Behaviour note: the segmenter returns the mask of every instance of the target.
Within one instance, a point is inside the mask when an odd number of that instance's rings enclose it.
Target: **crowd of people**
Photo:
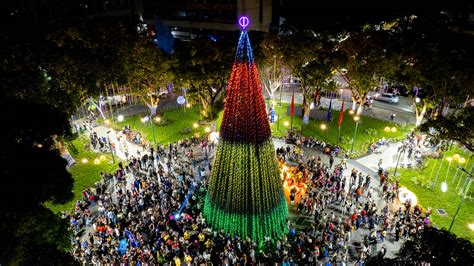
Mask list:
[[[379,173],[381,193],[376,197],[376,189],[371,176],[355,169],[348,170],[347,158],[335,161],[334,154],[329,154],[329,163],[323,162],[324,157],[305,156],[301,153],[305,140],[296,146],[277,149],[277,155],[281,163],[287,163],[292,153],[296,161],[292,171],[302,177],[297,181],[305,183],[305,191],[295,198],[294,191],[290,191],[289,209],[311,219],[311,226],[297,230],[294,224],[288,220],[288,233],[281,239],[275,241],[268,239],[263,243],[256,243],[250,239],[244,239],[211,229],[202,214],[204,196],[206,192],[207,178],[211,169],[210,158],[214,149],[214,144],[201,139],[193,138],[163,147],[145,147],[135,155],[129,155],[114,173],[101,173],[102,180],[93,188],[82,190],[83,198],[76,202],[74,209],[70,214],[63,213],[63,217],[69,220],[75,233],[72,239],[74,256],[83,263],[92,264],[146,263],[155,264],[171,262],[177,265],[201,264],[210,262],[216,265],[242,263],[280,263],[284,265],[322,263],[344,264],[356,258],[358,263],[362,263],[366,257],[385,253],[384,240],[391,235],[393,241],[416,235],[419,230],[429,223],[429,213],[407,203],[399,208],[393,208],[400,184],[388,180],[387,173]],[[357,231],[364,232],[365,238],[355,252],[349,250],[355,245],[352,241]],[[90,137],[95,139],[97,146],[101,140],[92,132]]]

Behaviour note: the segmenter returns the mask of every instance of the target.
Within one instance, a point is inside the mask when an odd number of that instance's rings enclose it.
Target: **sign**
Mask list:
[[[270,121],[271,123],[275,122],[275,110],[272,108],[270,112]]]

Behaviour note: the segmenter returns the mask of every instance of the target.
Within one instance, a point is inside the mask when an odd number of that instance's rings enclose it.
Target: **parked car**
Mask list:
[[[374,100],[382,101],[390,103],[398,103],[399,101],[399,97],[390,93],[383,93],[381,94],[376,94],[374,98],[376,99]]]

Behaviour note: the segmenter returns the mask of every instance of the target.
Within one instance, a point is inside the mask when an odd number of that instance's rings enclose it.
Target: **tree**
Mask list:
[[[1,170],[2,181],[0,185],[0,228],[3,240],[0,249],[0,263],[27,264],[50,264],[73,263],[68,250],[70,243],[67,225],[67,221],[61,219],[43,206],[46,201],[57,203],[64,203],[72,198],[72,191],[73,180],[70,174],[66,169],[67,162],[60,156],[59,151],[55,149],[53,136],[66,136],[70,134],[70,128],[65,113],[48,105],[25,101],[5,96],[0,98],[2,125],[7,125],[2,131],[0,159],[3,163]]]
[[[96,18],[73,22],[56,23],[47,37],[45,43],[46,52],[43,53],[42,66],[51,78],[49,84],[50,88],[68,95],[72,95],[75,108],[91,97],[98,99],[100,95],[107,97],[113,84],[124,84],[128,81],[130,74],[130,66],[133,58],[135,45],[139,42],[140,36],[133,31],[129,22],[125,19]]]
[[[228,52],[233,50],[230,40],[235,34],[229,34],[229,35],[215,41],[212,40],[208,37],[200,37],[188,42],[177,42],[175,49],[175,54],[178,63],[173,68],[173,72],[176,73],[177,85],[188,88],[190,93],[195,93],[203,106],[203,113],[204,117],[212,117],[212,107],[216,102],[220,100],[227,86],[227,80],[231,66],[232,58],[232,53]]]
[[[254,60],[247,31],[242,31],[238,44],[236,55],[229,81],[229,86],[226,98],[223,118],[220,130],[221,135],[212,172],[209,180],[208,193],[205,199],[203,212],[207,222],[216,230],[223,230],[232,236],[238,236],[244,239],[248,237],[260,244],[264,243],[266,236],[276,240],[284,235],[287,229],[286,222],[288,215],[287,205],[282,186],[269,124],[261,89],[261,85]]]
[[[448,142],[454,141],[465,147],[472,152],[474,151],[474,134],[472,130],[474,127],[474,106],[469,105],[456,110],[452,113],[445,116],[436,116],[432,118],[428,118],[427,121],[420,126],[420,130],[426,133],[428,139],[432,144],[436,145],[443,142],[447,143]]]
[[[446,105],[455,105],[463,103],[471,91],[473,86],[472,76],[474,67],[473,52],[474,38],[469,35],[452,31],[444,19],[439,17],[429,19],[413,18],[403,25],[393,42],[397,45],[397,49],[400,55],[398,59],[399,63],[394,78],[412,87],[419,87],[413,94],[413,106],[416,118],[416,126],[420,126],[428,111],[435,109],[442,112]],[[443,100],[443,106],[436,106]]]
[[[155,47],[151,42],[144,38],[142,38],[133,43],[133,48],[130,54],[130,62],[128,66],[128,84],[132,85],[133,91],[136,95],[142,96],[143,101],[149,107],[151,116],[155,115],[158,107],[159,99],[159,92],[160,88],[166,86],[173,78],[173,73],[171,72],[171,68],[174,63],[173,58]]]
[[[332,78],[331,70],[334,62],[333,49],[333,44],[330,40],[330,36],[325,34],[317,33],[309,29],[300,30],[289,28],[285,32],[280,38],[279,48],[284,56],[283,58],[285,66],[287,66],[292,75],[300,79],[303,97],[303,122],[307,123],[309,119],[311,98],[314,96],[315,91],[318,86],[330,85],[332,83],[326,82]]]
[[[261,42],[260,46],[263,54],[261,62],[258,62],[259,66],[259,72],[263,87],[269,96],[274,108],[275,102],[275,95],[278,89],[282,89],[283,82],[286,70],[283,66],[283,60],[282,62],[283,55],[278,47],[278,36],[268,33],[265,37],[265,39]]]
[[[392,60],[393,60],[392,52],[390,49],[390,34],[384,31],[376,30],[368,28],[355,32],[351,32],[346,39],[337,45],[337,50],[341,52],[345,58],[345,62],[339,66],[339,72],[346,81],[352,93],[352,101],[358,103],[359,105],[356,113],[361,114],[369,91],[376,88],[380,83],[381,78],[389,75],[393,68]]]
[[[411,240],[406,241],[401,248],[395,259],[386,259],[378,257],[371,258],[365,263],[368,265],[421,265],[425,264],[440,265],[472,265],[474,262],[474,249],[472,243],[468,240],[459,237],[443,229],[437,229],[433,227],[426,227],[420,234],[420,235]]]

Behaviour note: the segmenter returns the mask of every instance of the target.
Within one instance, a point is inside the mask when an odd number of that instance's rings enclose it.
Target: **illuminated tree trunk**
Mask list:
[[[233,236],[249,237],[261,244],[266,236],[275,239],[282,237],[287,230],[286,221],[288,217],[288,210],[279,173],[275,151],[271,136],[270,126],[268,121],[258,73],[253,57],[247,32],[243,30],[239,40],[236,56],[229,81],[219,142],[212,172],[208,184],[208,193],[205,200],[204,213],[207,222],[216,230],[221,230]]]
[[[415,125],[416,127],[420,126],[422,122],[428,106],[429,100],[424,99],[423,101],[423,105],[420,110],[416,104],[415,98],[413,101],[413,105],[415,110],[415,119],[416,117]]]

